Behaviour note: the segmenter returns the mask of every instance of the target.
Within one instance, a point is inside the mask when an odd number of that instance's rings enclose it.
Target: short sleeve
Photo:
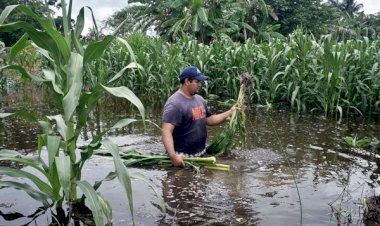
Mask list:
[[[206,117],[210,117],[212,114],[212,112],[211,112],[209,107],[208,106],[206,102],[203,104],[205,105],[206,113]]]
[[[167,103],[164,108],[162,119],[163,117],[163,122],[170,123],[175,126],[179,126],[181,123],[181,113],[179,109],[172,103]]]

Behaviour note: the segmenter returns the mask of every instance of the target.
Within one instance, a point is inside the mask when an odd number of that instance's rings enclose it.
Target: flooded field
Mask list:
[[[197,173],[189,169],[165,168],[129,168],[133,172],[140,172],[152,180],[164,199],[167,211],[163,214],[159,209],[156,198],[146,184],[141,181],[133,181],[133,191],[136,225],[367,225],[372,225],[363,221],[364,201],[379,184],[380,164],[379,144],[366,148],[351,148],[343,141],[346,136],[362,138],[380,139],[380,122],[374,120],[352,119],[339,122],[318,116],[293,114],[287,111],[266,111],[261,108],[255,107],[247,110],[248,147],[243,150],[234,150],[230,153],[218,158],[218,162],[229,164],[232,169],[228,172],[205,170]],[[10,189],[0,189],[0,225],[47,225],[52,222],[52,211],[45,211],[34,218],[28,216],[34,213],[41,205],[21,191]],[[37,146],[37,134],[41,132],[37,125],[15,118],[0,121],[0,149],[8,149],[33,154]],[[160,131],[152,125],[143,133],[141,125],[136,124],[108,134],[108,137],[122,147],[135,150],[164,153],[164,148],[160,138]],[[81,137],[83,143],[100,130],[111,126],[120,119],[137,117],[137,112],[133,111],[128,103],[108,100],[101,103],[86,131]],[[10,94],[0,99],[0,112],[8,112],[23,108],[43,113],[54,113],[48,96],[31,87],[15,95]],[[113,209],[113,225],[132,225],[128,202],[125,192],[116,179],[102,184],[99,190],[109,201]],[[113,168],[112,158],[95,156],[84,166],[83,179],[93,182],[104,178]],[[157,103],[145,102],[148,118],[160,126],[163,100]],[[209,131],[209,140],[220,131],[222,127],[211,127]],[[24,216],[16,219],[9,219],[9,213],[18,213]],[[215,113],[223,108],[213,104],[212,109]],[[0,175],[0,180],[7,180],[6,176]]]

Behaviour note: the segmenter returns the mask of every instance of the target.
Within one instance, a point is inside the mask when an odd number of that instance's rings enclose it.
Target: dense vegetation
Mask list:
[[[169,43],[159,38],[153,38],[140,34],[135,34],[128,37],[128,41],[134,51],[137,61],[143,69],[126,72],[119,82],[133,88],[135,92],[143,92],[148,95],[166,97],[172,93],[178,86],[177,75],[180,69],[188,64],[196,65],[205,73],[211,77],[211,81],[205,83],[202,88],[205,94],[215,94],[226,98],[238,96],[239,86],[238,78],[246,72],[255,76],[255,88],[250,97],[251,102],[257,104],[289,106],[291,110],[298,112],[318,112],[327,116],[339,116],[353,114],[380,114],[380,39],[372,41],[367,38],[351,40],[344,42],[336,42],[330,34],[316,41],[313,36],[305,34],[299,29],[285,39],[275,39],[271,42],[258,44],[255,40],[249,39],[244,43],[237,43],[228,38],[218,39],[207,45],[198,42],[195,38],[185,37],[175,43]],[[116,44],[105,54],[101,61],[96,62],[92,66],[97,68],[99,78],[108,77],[125,66],[131,57]]]
[[[130,6],[116,12],[107,19],[107,26],[114,28],[127,19],[121,30],[122,34],[129,34],[136,31],[154,33],[168,41],[175,41],[181,38],[184,33],[196,37],[198,41],[205,43],[222,36],[229,36],[232,40],[241,42],[251,37],[259,41],[269,41],[276,37],[287,36],[299,27],[306,32],[319,39],[322,35],[330,34],[339,41],[367,36],[372,40],[379,36],[380,27],[379,23],[380,15],[365,15],[362,9],[363,5],[358,3],[354,0],[331,0],[327,1],[317,0],[240,0],[236,1],[226,0],[213,1],[193,0],[166,0],[162,1],[144,0],[131,0]]]

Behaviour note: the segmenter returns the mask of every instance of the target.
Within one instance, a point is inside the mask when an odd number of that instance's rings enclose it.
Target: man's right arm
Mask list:
[[[166,150],[174,166],[177,166],[184,167],[183,156],[176,153],[174,147],[173,132],[175,127],[173,124],[169,123],[163,122],[162,129],[162,140]]]

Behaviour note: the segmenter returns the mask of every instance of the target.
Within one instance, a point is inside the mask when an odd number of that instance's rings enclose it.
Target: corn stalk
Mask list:
[[[210,144],[207,147],[207,153],[213,155],[217,156],[222,154],[238,146],[245,148],[246,144],[246,116],[244,110],[239,111],[235,111],[231,117],[229,124],[221,133],[217,134]],[[248,86],[252,84],[252,77],[246,76],[242,79],[238,98],[235,104],[239,104],[242,108],[244,106],[244,102],[246,90]]]
[[[138,97],[128,88],[124,86],[115,87],[115,83],[122,75],[125,70],[136,67],[136,61],[129,64],[107,80],[97,80],[92,77],[91,81],[97,81],[87,88],[83,83],[84,75],[91,75],[89,64],[101,58],[106,48],[113,42],[119,42],[134,60],[134,55],[128,43],[124,40],[112,35],[105,36],[103,40],[97,40],[82,44],[80,37],[84,23],[84,6],[80,11],[74,27],[71,22],[71,16],[72,0],[66,6],[66,1],[61,0],[64,29],[63,34],[56,29],[54,21],[49,19],[41,18],[24,5],[12,5],[5,8],[0,16],[0,32],[9,32],[20,29],[26,32],[19,41],[12,47],[5,66],[1,67],[0,70],[13,70],[21,74],[24,79],[45,85],[52,93],[58,113],[57,115],[47,115],[41,119],[31,112],[24,111],[10,112],[0,112],[0,118],[18,116],[37,123],[42,126],[44,133],[38,136],[38,156],[29,157],[13,151],[0,150],[0,161],[11,161],[29,166],[37,170],[40,175],[35,176],[21,169],[0,168],[0,173],[13,177],[24,177],[38,188],[12,181],[0,181],[0,188],[13,188],[23,190],[36,200],[42,202],[46,207],[53,203],[58,207],[62,206],[64,202],[69,206],[84,199],[92,211],[95,224],[102,226],[111,222],[110,218],[112,211],[109,205],[96,190],[100,184],[93,185],[81,179],[82,169],[86,161],[91,158],[95,150],[102,146],[106,147],[109,152],[113,157],[115,166],[115,174],[125,189],[128,199],[133,223],[134,216],[131,181],[132,176],[122,162],[114,144],[106,139],[102,140],[103,135],[111,129],[101,131],[91,140],[90,144],[78,149],[77,141],[91,114],[99,100],[109,94],[115,97],[123,98],[129,101],[136,107],[140,114],[143,122],[145,121],[145,109]],[[21,65],[13,64],[14,57],[31,44],[48,63],[40,75],[35,75],[27,71]],[[38,22],[40,27],[36,27],[23,21],[18,21],[6,24],[5,22],[9,14],[16,10]],[[134,119],[123,119],[110,129],[120,128],[134,121]],[[47,152],[47,159],[42,159],[42,152]],[[82,192],[84,197],[78,197],[78,187]]]

